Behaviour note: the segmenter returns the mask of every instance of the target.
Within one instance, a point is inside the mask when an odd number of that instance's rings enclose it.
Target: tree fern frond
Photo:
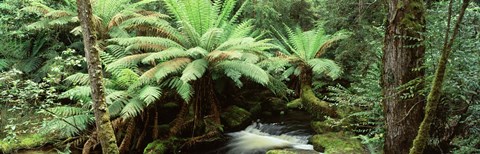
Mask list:
[[[223,34],[223,30],[218,28],[211,28],[204,34],[202,36],[200,40],[201,43],[200,46],[208,51],[212,50],[214,47],[218,45],[221,39]]]
[[[137,115],[141,113],[146,106],[146,104],[142,101],[137,98],[133,98],[125,105],[121,112],[121,114],[122,118],[126,119],[137,116]]]
[[[149,86],[144,86],[140,91],[138,95],[139,99],[143,100],[146,104],[146,106],[147,106],[152,103],[159,99],[162,93],[160,88],[159,87]]]
[[[85,114],[91,112],[87,109],[77,107],[67,106],[57,106],[59,107],[55,107],[47,109],[45,109],[52,113],[58,116],[66,117],[71,116]],[[45,112],[44,110],[42,113]]]
[[[238,38],[249,37],[249,36],[252,32],[253,28],[253,20],[246,20],[235,27],[228,38],[229,39],[234,39]]]
[[[59,97],[62,98],[68,98],[74,100],[87,102],[91,100],[90,93],[91,95],[91,90],[89,86],[75,86],[75,87],[68,90],[62,93]]]
[[[265,85],[269,82],[269,78],[267,73],[262,69],[258,66],[254,64],[241,61],[235,61],[231,60],[233,61],[223,61],[219,63],[215,66],[217,69],[221,69],[225,70],[229,69],[234,70],[239,72],[243,75],[251,79],[252,81]]]
[[[2,70],[6,69],[9,65],[6,59],[0,59],[0,70]]]
[[[215,27],[220,27],[224,24],[229,21],[230,16],[232,13],[233,9],[234,9],[236,4],[236,0],[225,0],[223,4],[223,6],[221,12],[219,12],[219,15],[215,23]]]
[[[198,58],[206,56],[209,52],[203,48],[199,47],[194,47],[196,48],[191,48],[186,51],[190,57],[200,57]]]
[[[142,53],[144,54],[139,54],[127,56],[117,60],[118,61],[113,62],[106,66],[106,70],[111,72],[117,69],[118,69],[126,68],[130,66],[136,65],[141,62],[141,60],[150,55],[150,53]]]
[[[77,74],[73,74],[65,78],[64,81],[66,81],[72,85],[84,86],[88,86],[90,84],[89,75],[84,73],[75,73]]]
[[[142,63],[147,64],[153,61],[154,61],[158,60],[163,61],[175,58],[183,57],[188,56],[188,53],[184,50],[180,48],[169,48],[163,51],[150,54],[150,55],[142,60]]]
[[[230,19],[229,23],[231,24],[237,22],[237,20],[243,12],[243,11],[247,5],[250,1],[251,0],[245,0],[238,10],[235,13]]]
[[[162,63],[159,65],[160,67],[155,74],[155,78],[159,81],[163,80],[166,76],[172,73],[178,72],[184,68],[187,64],[191,62],[192,61],[188,58],[176,58]]]
[[[234,81],[235,85],[240,88],[244,85],[243,84],[241,80],[240,79],[242,75],[243,74],[238,71],[231,69],[226,69],[224,72],[225,75]]]
[[[179,48],[183,48],[184,47],[179,44],[178,43],[166,38],[154,37],[134,37],[132,38],[114,38],[109,40],[109,41],[118,43],[120,45],[127,46],[137,44],[149,44],[162,46],[166,48],[175,47]]]
[[[167,80],[160,85],[163,87],[168,87],[176,90],[176,91],[182,98],[184,100],[188,103],[194,93],[192,86],[186,82],[184,82],[177,77],[174,77]]]
[[[341,69],[334,61],[327,59],[321,59],[315,58],[317,59],[312,59],[306,62],[311,67],[312,67],[313,72],[317,74],[325,74],[330,77],[334,79],[338,78],[341,74],[342,73]]]
[[[202,77],[206,70],[208,66],[208,62],[204,59],[197,59],[188,64],[185,68],[182,73],[182,75],[179,79],[186,83],[187,83],[190,81],[198,79]]]
[[[77,115],[65,117],[59,117],[50,121],[47,122],[47,123],[42,129],[47,132],[52,133],[59,134],[65,137],[72,137],[78,135],[83,131],[87,129],[88,127],[94,123],[94,116],[91,114],[79,114],[81,115]]]
[[[235,50],[231,51],[222,51],[217,50],[210,52],[207,56],[206,54],[206,59],[211,62],[227,59],[239,59],[241,58],[243,54],[239,51]]]
[[[120,73],[114,74],[116,78],[116,83],[117,83],[122,87],[129,87],[130,85],[139,81],[139,75],[130,69],[121,69]]]

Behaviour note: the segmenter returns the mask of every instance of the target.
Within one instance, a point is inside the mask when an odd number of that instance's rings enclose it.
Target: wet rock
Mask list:
[[[343,132],[332,132],[328,133],[315,135],[311,138],[311,142],[313,145],[315,150],[320,151],[324,151],[325,153],[332,154],[366,154],[366,152],[361,143],[358,139],[354,138],[355,137],[351,134]]]
[[[223,122],[223,124],[225,124],[226,129],[240,129],[248,125],[251,121],[250,122],[251,117],[251,113],[244,109],[234,105],[229,107],[222,113],[221,117]]]

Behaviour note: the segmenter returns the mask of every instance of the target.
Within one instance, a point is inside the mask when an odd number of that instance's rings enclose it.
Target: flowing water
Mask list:
[[[228,133],[229,140],[228,143],[217,149],[201,153],[216,154],[225,154],[223,153],[232,154],[262,154],[271,149],[279,149],[285,148],[303,150],[313,151],[313,146],[307,143],[312,134],[314,134],[310,127],[310,117],[306,114],[302,112],[292,112],[285,116],[270,117],[254,122],[249,126],[243,130],[236,132]]]

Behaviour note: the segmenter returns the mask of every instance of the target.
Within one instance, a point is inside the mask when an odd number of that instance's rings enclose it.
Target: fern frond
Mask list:
[[[164,62],[159,65],[160,67],[155,74],[155,78],[159,81],[163,80],[169,74],[178,72],[184,68],[187,64],[191,62],[192,61],[188,58],[177,58],[169,61]]]
[[[182,98],[184,100],[188,103],[194,93],[192,86],[186,82],[184,82],[177,77],[174,77],[167,80],[160,85],[163,87],[168,87],[176,90],[176,91]]]
[[[237,71],[241,73],[242,75],[247,77],[253,81],[259,83],[263,85],[266,85],[269,81],[269,77],[267,73],[262,69],[258,66],[254,64],[241,61],[237,61],[231,60],[233,61],[223,61],[219,63],[215,66],[217,69],[227,70],[229,69]]]
[[[238,71],[230,69],[226,69],[224,72],[224,74],[228,77],[234,82],[237,87],[241,88],[243,85],[242,81],[239,79],[242,77],[242,73],[241,73]]]
[[[250,37],[248,36],[252,33],[253,27],[253,20],[246,20],[235,27],[228,38],[229,39],[234,39],[246,37]]]
[[[163,61],[175,58],[183,57],[188,56],[188,53],[184,50],[180,48],[169,48],[163,51],[150,54],[150,55],[142,60],[142,63],[147,64],[153,61],[158,61],[156,60]]]
[[[75,87],[68,90],[62,93],[59,97],[62,98],[68,98],[74,100],[86,102],[88,102],[91,100],[90,93],[91,95],[91,90],[89,86],[75,86]]]
[[[223,30],[218,28],[211,28],[204,34],[202,36],[200,40],[200,46],[208,51],[212,50],[213,48],[219,44],[223,34]]]
[[[138,95],[139,98],[146,103],[146,107],[147,106],[152,103],[159,99],[162,94],[161,89],[159,87],[149,86],[144,86],[140,91]]]
[[[182,75],[179,79],[186,83],[187,83],[190,81],[198,79],[202,77],[206,70],[208,66],[208,61],[207,61],[204,59],[197,59],[190,63],[186,66],[182,73]]]
[[[66,81],[72,85],[84,86],[88,86],[90,84],[89,75],[84,73],[75,73],[77,74],[73,74],[65,78],[64,81]]]
[[[207,56],[206,54],[206,59],[211,62],[227,59],[239,59],[241,58],[243,54],[239,51],[235,50],[231,51],[222,51],[216,50],[212,52],[210,52]]]
[[[77,107],[67,106],[59,106],[57,107],[46,109],[47,110],[52,113],[58,116],[68,117],[69,116],[79,115],[91,112],[87,109]],[[44,110],[43,112],[45,112]]]
[[[139,62],[140,64],[141,60],[150,55],[152,53],[144,53],[142,54],[137,54],[124,57],[106,66],[106,70],[110,72],[115,71],[113,70],[125,68],[132,66],[136,66]]]
[[[136,117],[137,115],[141,113],[146,106],[146,104],[144,102],[137,98],[133,98],[125,105],[121,112],[121,114],[122,118],[127,119],[132,117]]]
[[[338,78],[341,74],[342,73],[341,69],[334,61],[327,59],[320,59],[317,58],[307,61],[307,63],[312,69],[314,73],[319,74],[325,74],[330,77],[334,79]]]
[[[175,47],[178,48],[183,48],[183,46],[182,46],[176,42],[169,39],[157,37],[134,37],[132,38],[114,38],[109,40],[109,41],[118,43],[119,45],[128,46],[136,44],[149,44],[161,46],[165,48]]]

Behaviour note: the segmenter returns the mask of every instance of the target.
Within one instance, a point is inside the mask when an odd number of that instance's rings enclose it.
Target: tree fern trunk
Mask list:
[[[438,107],[443,84],[444,80],[445,72],[449,56],[451,52],[451,48],[459,29],[460,24],[462,21],[465,11],[469,4],[469,0],[463,0],[463,4],[459,14],[458,19],[454,28],[452,36],[448,43],[448,34],[450,26],[451,12],[453,0],[450,1],[448,23],[444,46],[442,52],[432,85],[431,90],[427,98],[427,102],[425,110],[425,117],[422,122],[418,131],[418,135],[416,137],[410,150],[410,154],[422,154],[429,138],[430,132],[430,127],[436,117],[435,116]]]
[[[307,110],[309,112],[313,115],[317,117],[320,117],[326,115],[332,117],[337,117],[338,115],[336,111],[331,107],[329,105],[327,102],[323,101],[316,97],[313,91],[311,86],[312,82],[312,70],[307,68],[302,68],[302,73],[300,76],[300,84],[301,90],[300,95],[302,102],[303,105]]]
[[[102,77],[102,68],[101,64],[98,50],[94,47],[96,44],[95,32],[92,17],[92,10],[90,0],[77,0],[78,9],[77,9],[82,29],[84,46],[86,55],[86,59],[88,67],[88,71],[90,80],[92,98],[93,102],[93,106],[95,117],[96,126],[98,134],[97,135],[102,147],[102,152],[105,153],[112,154],[119,153],[114,132],[112,125],[110,121],[110,117],[106,103],[105,94],[105,89],[103,85]]]
[[[125,136],[123,139],[119,148],[120,149],[120,153],[127,153],[131,144],[132,137],[135,131],[135,119],[133,118],[134,119],[130,119],[128,125],[126,129]]]

